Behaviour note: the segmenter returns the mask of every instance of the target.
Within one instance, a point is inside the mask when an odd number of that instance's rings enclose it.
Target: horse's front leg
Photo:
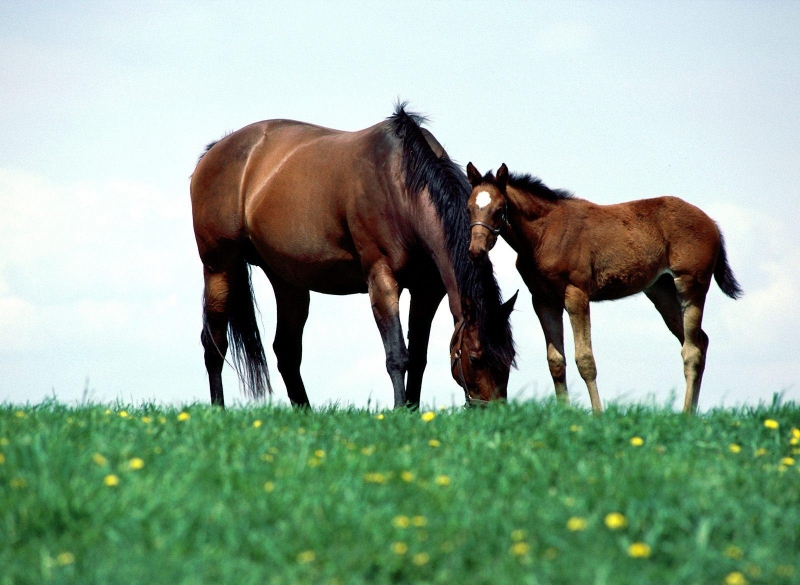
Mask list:
[[[399,299],[400,289],[393,272],[385,258],[373,263],[368,273],[368,290],[375,319],[383,341],[386,357],[386,366],[394,388],[394,408],[406,406],[406,396],[404,378],[408,367],[409,359],[408,351],[404,342],[399,313]]]
[[[431,283],[430,286],[421,287],[410,291],[411,295],[410,304],[408,333],[409,345],[409,353],[408,376],[406,392],[406,398],[408,406],[414,408],[419,407],[423,374],[427,364],[427,353],[432,321],[445,292],[444,288]]]

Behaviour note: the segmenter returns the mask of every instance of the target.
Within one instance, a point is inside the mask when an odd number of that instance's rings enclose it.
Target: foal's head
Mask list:
[[[474,262],[482,262],[495,244],[507,220],[507,211],[506,190],[508,179],[508,169],[504,163],[498,170],[496,177],[489,173],[483,177],[471,162],[467,166],[467,175],[472,187],[472,191],[468,201],[468,209],[470,217],[470,239],[469,254]]]
[[[454,379],[464,390],[467,404],[471,406],[479,405],[494,400],[507,398],[507,388],[511,363],[503,363],[489,352],[485,352],[480,341],[479,330],[474,306],[469,298],[465,297],[462,300],[462,318],[456,326],[450,345],[451,371]],[[518,296],[516,294],[500,306],[502,323],[506,323]]]

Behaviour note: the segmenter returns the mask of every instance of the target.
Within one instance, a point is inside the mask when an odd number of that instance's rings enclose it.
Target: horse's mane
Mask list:
[[[524,174],[510,173],[508,184],[518,190],[552,201],[574,198],[574,194],[568,191],[559,189],[553,190],[546,186],[540,179],[529,174]]]
[[[406,101],[396,106],[394,114],[388,118],[391,131],[402,143],[406,190],[410,196],[415,197],[427,186],[438,216],[442,222],[447,247],[461,294],[471,300],[474,306],[480,340],[489,363],[495,366],[509,367],[514,364],[515,351],[508,318],[501,309],[502,302],[500,290],[495,278],[492,265],[488,260],[480,266],[476,266],[469,257],[468,250],[470,235],[467,203],[471,190],[467,177],[461,168],[445,155],[438,157],[426,139],[421,126],[426,120],[423,116],[405,111]]]

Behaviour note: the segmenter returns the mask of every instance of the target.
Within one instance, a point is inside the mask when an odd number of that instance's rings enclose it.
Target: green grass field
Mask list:
[[[361,410],[296,411],[269,406],[222,411],[199,405],[182,408],[92,406],[73,408],[51,403],[35,407],[0,406],[0,585],[26,583],[213,583],[254,584],[466,583],[697,584],[799,583],[800,575],[800,406],[775,403],[772,407],[714,411],[694,418],[652,407],[612,407],[597,419],[584,411],[535,402],[477,410],[378,413]]]

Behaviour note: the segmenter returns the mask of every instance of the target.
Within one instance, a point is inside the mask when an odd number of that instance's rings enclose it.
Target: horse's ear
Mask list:
[[[513,310],[516,301],[518,297],[519,290],[517,290],[513,296],[507,301],[502,305],[502,310],[507,320]]]
[[[498,188],[501,192],[505,192],[508,180],[508,168],[504,162],[500,167],[497,172],[496,179],[496,183]]]
[[[466,168],[467,176],[470,183],[473,187],[480,185],[482,181],[482,176],[473,164],[469,162]]]

